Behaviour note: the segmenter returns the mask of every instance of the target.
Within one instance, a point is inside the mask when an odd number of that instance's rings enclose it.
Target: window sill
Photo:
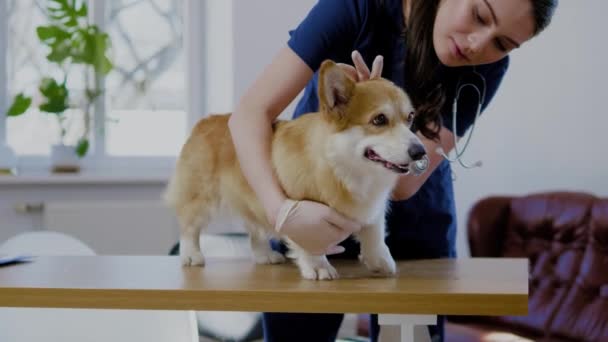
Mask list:
[[[81,170],[77,173],[54,173],[50,171],[50,163],[48,157],[33,156],[35,157],[21,157],[19,161],[19,167],[16,175],[0,174],[0,186],[39,185],[114,185],[118,184],[133,185],[165,185],[170,177],[175,165],[175,158],[167,157],[123,157],[101,158],[86,158],[81,164]]]
[[[144,173],[132,169],[127,171],[105,170],[82,170],[81,172],[72,174],[57,174],[46,171],[36,171],[24,172],[14,175],[0,175],[0,185],[97,185],[118,184],[141,185],[163,185],[168,181],[170,174],[170,170],[156,170],[146,169]]]

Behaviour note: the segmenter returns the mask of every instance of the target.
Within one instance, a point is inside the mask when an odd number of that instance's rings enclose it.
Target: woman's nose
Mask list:
[[[483,50],[483,48],[489,39],[489,35],[485,33],[481,32],[472,32],[467,37],[468,44],[467,48],[469,55],[474,55],[478,53]]]

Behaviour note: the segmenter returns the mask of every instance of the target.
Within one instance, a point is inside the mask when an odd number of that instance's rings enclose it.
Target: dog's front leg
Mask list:
[[[302,277],[306,279],[317,280],[329,280],[338,278],[338,271],[332,266],[324,255],[320,256],[311,255],[303,249],[288,239],[289,248],[290,246],[289,256],[294,258],[300,270]]]
[[[373,224],[365,226],[356,234],[356,238],[360,241],[360,259],[369,270],[385,275],[394,275],[396,272],[396,264],[385,242],[385,218],[383,216]]]

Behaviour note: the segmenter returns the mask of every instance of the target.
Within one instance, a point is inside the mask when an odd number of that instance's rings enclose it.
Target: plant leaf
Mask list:
[[[51,52],[47,55],[47,59],[52,62],[61,63],[70,56],[71,51],[71,34],[60,27],[55,25],[49,26],[41,26],[36,29],[37,34],[40,41],[51,49]]]
[[[52,20],[62,25],[70,28],[78,26],[78,18],[86,18],[88,12],[85,1],[71,0],[48,0],[47,7],[47,14]]]
[[[106,53],[110,45],[110,39],[108,34],[101,32],[97,26],[91,25],[86,28],[77,30],[73,36],[73,50],[72,59],[74,63],[87,64],[93,66],[96,72],[106,75],[114,68]]]
[[[76,147],[76,152],[78,156],[82,158],[83,157],[85,156],[89,148],[89,140],[86,138],[81,138],[78,142],[77,146]]]
[[[16,95],[12,104],[8,110],[6,115],[9,116],[17,116],[21,115],[27,111],[27,110],[30,106],[32,101],[32,97],[27,97],[22,93],[20,93]]]
[[[104,92],[100,89],[86,89],[85,92],[87,98],[89,102],[93,102]]]
[[[69,92],[65,84],[66,83],[58,84],[53,78],[47,77],[42,79],[40,84],[39,89],[42,95],[46,98],[46,102],[39,106],[40,110],[46,112],[58,114],[62,113],[69,108],[69,104],[68,100]]]
[[[70,37],[69,33],[58,26],[54,25],[48,26],[37,26],[36,30],[38,38],[43,42],[49,44],[53,42],[58,39],[65,39]]]

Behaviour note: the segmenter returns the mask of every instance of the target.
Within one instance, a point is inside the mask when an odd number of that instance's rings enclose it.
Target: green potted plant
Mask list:
[[[28,96],[22,92],[17,94],[7,112],[8,117],[22,116],[34,103],[40,111],[57,118],[60,129],[58,133],[58,144],[51,146],[51,164],[53,172],[76,172],[80,170],[79,160],[86,155],[89,149],[89,138],[91,129],[92,109],[95,101],[101,93],[99,78],[106,75],[114,68],[107,54],[111,43],[108,35],[89,22],[87,7],[85,1],[71,0],[48,0],[45,12],[49,25],[36,27],[38,40],[50,50],[46,58],[52,65],[56,66],[60,77],[43,76],[39,83],[37,96]],[[78,91],[67,88],[68,77],[84,77],[84,90]],[[67,144],[66,137],[73,128],[79,129],[77,143]],[[82,121],[80,127],[73,124],[75,110]],[[73,66],[82,66],[85,70],[80,69],[74,72]],[[39,97],[39,101],[32,100]]]

